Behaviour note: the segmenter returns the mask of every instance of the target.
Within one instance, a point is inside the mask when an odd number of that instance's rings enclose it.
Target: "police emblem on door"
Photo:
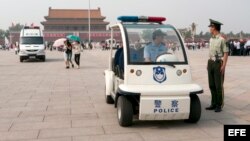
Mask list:
[[[153,77],[156,82],[161,83],[165,81],[167,79],[166,74],[165,68],[158,66],[159,67],[154,67],[153,70]]]

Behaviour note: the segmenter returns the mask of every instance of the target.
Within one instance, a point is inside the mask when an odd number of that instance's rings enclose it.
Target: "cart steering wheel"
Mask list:
[[[164,52],[166,53],[163,53],[157,56],[156,58],[156,62],[178,62],[178,58],[172,53],[168,52]]]

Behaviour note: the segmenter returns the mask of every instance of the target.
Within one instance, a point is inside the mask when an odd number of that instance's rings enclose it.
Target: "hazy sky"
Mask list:
[[[121,15],[138,15],[163,16],[167,18],[167,23],[172,24],[178,28],[188,27],[193,22],[199,24],[197,28],[198,32],[202,30],[205,32],[209,30],[207,27],[209,23],[208,19],[211,18],[221,21],[225,25],[221,28],[223,32],[228,32],[233,31],[234,33],[238,33],[242,30],[245,32],[250,32],[250,0],[91,0],[91,8],[95,8],[100,7],[103,15],[107,17],[107,21],[114,23],[116,22],[116,18]],[[67,9],[74,8],[79,9],[88,8],[88,0],[0,0],[0,29],[6,29],[10,26],[12,22],[25,24],[26,23],[30,24],[31,23],[40,24],[41,21],[44,21],[44,16],[48,15],[48,9],[49,7],[61,9],[66,7]]]

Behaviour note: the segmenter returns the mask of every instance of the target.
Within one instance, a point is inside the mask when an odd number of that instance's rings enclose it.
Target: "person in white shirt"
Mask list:
[[[245,43],[244,47],[245,53],[243,54],[247,55],[250,55],[250,40],[249,40]]]
[[[236,43],[237,54],[240,56],[240,42],[238,40]]]
[[[81,49],[81,45],[79,41],[75,41],[74,43],[73,41],[73,49],[75,62],[77,66],[78,69],[80,69],[80,61]]]

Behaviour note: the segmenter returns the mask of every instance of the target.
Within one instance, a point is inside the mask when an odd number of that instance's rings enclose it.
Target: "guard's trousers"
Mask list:
[[[223,63],[223,61],[221,60],[217,60],[215,61],[210,59],[209,58],[207,67],[208,73],[209,86],[211,93],[212,97],[211,102],[211,106],[218,106],[223,107],[224,105],[224,90],[223,86],[224,80],[224,74],[221,73],[221,70],[220,70]]]

